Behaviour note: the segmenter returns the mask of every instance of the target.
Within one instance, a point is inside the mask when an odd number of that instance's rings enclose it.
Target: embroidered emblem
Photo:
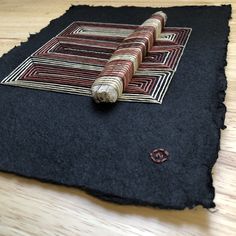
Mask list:
[[[150,154],[150,158],[151,156],[152,161],[159,164],[165,162],[168,158],[169,156],[169,152],[161,148],[159,149],[154,149]]]

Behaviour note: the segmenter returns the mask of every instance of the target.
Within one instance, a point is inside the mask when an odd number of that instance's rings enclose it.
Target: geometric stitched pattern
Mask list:
[[[137,25],[132,25],[85,22],[76,21],[71,24],[64,30],[55,37],[50,40],[34,53],[30,56],[5,78],[1,82],[2,84],[30,88],[82,95],[91,96],[91,86],[102,70],[104,66],[123,39],[132,33],[137,27]],[[122,95],[118,100],[125,101],[156,103],[161,104],[176,70],[191,32],[191,28],[165,27],[158,39],[148,53]]]

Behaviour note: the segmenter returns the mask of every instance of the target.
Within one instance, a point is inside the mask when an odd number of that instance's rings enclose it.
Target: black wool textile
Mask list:
[[[189,41],[162,105],[139,103],[119,102],[114,105],[95,104],[90,97],[80,96],[0,85],[0,171],[14,173],[43,181],[78,187],[102,199],[122,204],[146,205],[162,208],[183,209],[187,207],[191,208],[197,205],[201,205],[206,208],[214,207],[214,190],[211,171],[218,155],[220,135],[220,129],[224,127],[225,106],[223,104],[226,86],[226,80],[224,70],[225,65],[229,30],[228,24],[231,14],[231,6],[218,6],[155,8],[123,7],[119,8],[106,7],[72,6],[63,16],[54,20],[45,28],[35,35],[31,35],[28,41],[13,49],[0,59],[0,81],[33,52],[62,30],[72,22],[77,20],[114,23],[141,24],[153,13],[159,10],[164,11],[168,17],[167,26],[174,27],[191,27],[192,31]],[[157,148],[162,148],[169,152],[168,159],[162,163],[156,163],[151,160],[150,153]]]

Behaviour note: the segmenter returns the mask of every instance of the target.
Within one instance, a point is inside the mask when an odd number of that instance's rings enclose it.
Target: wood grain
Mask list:
[[[233,10],[232,19],[230,23],[231,30],[228,51],[226,74],[228,78],[228,87],[226,99],[228,110],[226,117],[226,124],[228,128],[222,132],[221,149],[218,160],[214,168],[213,178],[216,191],[215,201],[218,208],[213,212],[198,207],[192,210],[178,211],[172,211],[130,206],[122,206],[104,202],[92,197],[77,189],[43,183],[9,174],[0,173],[0,236],[34,236],[43,235],[47,236],[98,235],[222,235],[236,235],[236,175],[236,102],[236,82],[235,78],[236,68],[236,23],[235,16],[236,1],[226,1],[212,0],[206,1],[188,0],[172,1],[174,0],[156,2],[139,0],[130,0],[128,5],[143,6],[207,5],[232,4]],[[26,40],[30,33],[36,33],[53,19],[62,15],[71,4],[78,4],[78,1],[48,0],[33,1],[29,0],[0,0],[0,55],[7,52],[13,47]],[[100,1],[80,0],[79,4],[102,5],[111,5],[116,6],[127,5],[127,1],[123,0]]]

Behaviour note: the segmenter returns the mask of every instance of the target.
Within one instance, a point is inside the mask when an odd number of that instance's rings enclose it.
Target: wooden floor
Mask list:
[[[147,6],[199,5],[233,3],[233,18],[230,23],[231,31],[228,49],[228,65],[226,69],[228,80],[228,87],[226,99],[228,110],[226,120],[227,129],[222,132],[221,149],[219,158],[214,168],[214,185],[216,189],[216,196],[215,200],[217,207],[214,212],[199,207],[192,210],[178,211],[160,210],[141,207],[121,206],[101,201],[76,189],[41,183],[37,181],[18,177],[13,175],[0,173],[0,236],[33,236],[37,235],[44,236],[105,235],[210,235],[236,235],[236,126],[236,22],[235,17],[236,1],[190,1],[186,0],[174,1],[158,1],[148,0],[135,0],[84,1],[42,0],[38,1],[28,0],[0,0],[0,54],[5,53],[15,45],[19,45],[21,41],[26,41],[30,33],[35,33],[48,24],[50,20],[59,16],[72,4],[109,5],[115,6],[126,5]]]

